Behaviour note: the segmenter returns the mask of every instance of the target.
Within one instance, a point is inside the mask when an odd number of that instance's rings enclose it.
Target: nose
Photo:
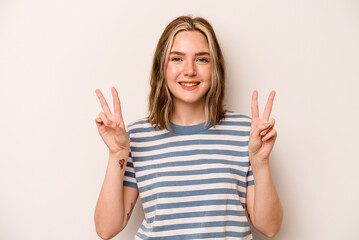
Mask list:
[[[195,76],[196,74],[196,67],[194,62],[192,61],[188,61],[186,65],[185,64],[184,75],[187,76]]]

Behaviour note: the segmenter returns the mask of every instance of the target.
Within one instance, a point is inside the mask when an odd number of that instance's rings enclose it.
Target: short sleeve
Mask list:
[[[123,186],[127,186],[132,187],[138,189],[135,173],[132,156],[130,150],[125,170],[124,180],[123,182]]]
[[[247,173],[246,182],[246,186],[254,185],[254,178],[251,165],[250,166],[250,161],[249,163],[249,168]]]
[[[254,178],[251,164],[249,159],[248,158],[249,166],[246,178],[246,187],[249,186],[254,185]],[[248,137],[249,139],[250,134],[250,130],[249,128]],[[249,116],[248,118],[252,120]],[[249,144],[249,140],[248,138],[248,142]],[[249,156],[249,153],[248,154]]]

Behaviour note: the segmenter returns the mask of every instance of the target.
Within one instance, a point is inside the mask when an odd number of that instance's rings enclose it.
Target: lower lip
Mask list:
[[[180,84],[180,85],[182,88],[182,89],[186,90],[191,91],[197,88],[200,84],[193,86],[187,87],[189,86],[184,86]]]

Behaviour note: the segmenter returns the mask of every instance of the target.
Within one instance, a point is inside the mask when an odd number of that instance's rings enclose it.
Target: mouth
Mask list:
[[[178,82],[181,86],[190,87],[196,86],[200,84],[200,82],[196,82],[193,81],[189,82]]]

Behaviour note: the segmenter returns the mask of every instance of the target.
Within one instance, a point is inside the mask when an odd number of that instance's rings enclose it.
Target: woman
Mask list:
[[[110,239],[121,231],[126,226],[139,194],[145,213],[145,218],[134,239],[224,239],[236,237],[236,239],[252,239],[247,214],[255,228],[270,238],[278,233],[282,220],[282,207],[271,174],[269,163],[269,156],[277,136],[274,126],[274,119],[269,119],[275,92],[271,92],[262,118],[259,118],[256,90],[252,98],[252,119],[240,114],[223,110],[225,78],[225,69],[221,50],[212,27],[205,19],[182,16],[172,21],[165,29],[159,41],[154,57],[151,78],[151,90],[149,98],[149,116],[129,125],[127,135],[121,112],[120,102],[116,89],[112,88],[114,103],[114,113],[112,113],[101,92],[95,90],[103,109],[96,120],[99,132],[109,149],[108,167],[95,212],[96,232],[104,239]]]

